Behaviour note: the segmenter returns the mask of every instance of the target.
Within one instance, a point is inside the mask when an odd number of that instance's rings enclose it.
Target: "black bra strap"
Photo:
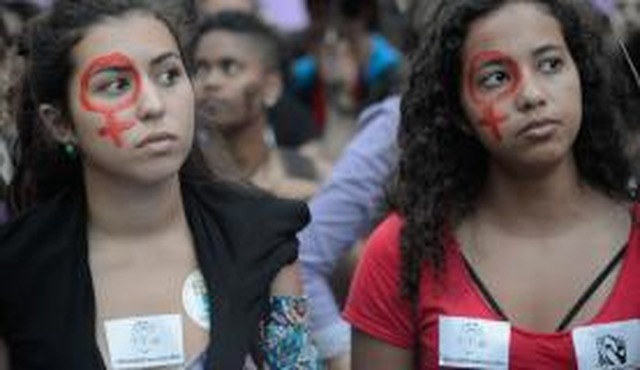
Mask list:
[[[558,332],[565,330],[589,299],[597,290],[611,273],[616,266],[621,262],[627,248],[625,244],[616,254],[613,258],[595,279],[559,324],[556,330]],[[483,297],[498,316],[503,320],[508,321],[507,316],[487,288],[466,258],[462,256],[465,266],[474,282],[479,289]]]
[[[501,307],[498,304],[485,285],[475,271],[466,258],[462,256],[465,265],[472,279],[476,285],[479,289],[483,297],[493,310],[501,319],[505,321],[509,321]]]
[[[626,249],[626,243],[616,254],[613,258],[601,272],[574,305],[558,326],[556,331],[563,331],[572,321],[592,295],[593,295],[620,262],[624,256]]]

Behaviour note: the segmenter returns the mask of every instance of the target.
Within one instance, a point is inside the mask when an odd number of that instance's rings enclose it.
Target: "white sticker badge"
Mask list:
[[[640,369],[640,319],[626,321],[594,325],[576,328],[572,332],[572,336],[579,370],[609,370]]]
[[[184,356],[181,315],[159,315],[157,316],[145,316],[105,321],[105,330],[112,369],[137,369],[151,367],[182,365],[185,361]]]
[[[508,369],[509,361],[510,326],[509,322],[459,317],[439,316],[439,366],[444,367],[470,368],[477,369]]]
[[[182,298],[183,306],[187,314],[197,325],[206,330],[209,330],[210,326],[210,302],[204,279],[200,271],[196,270],[188,275],[183,285],[182,294]]]

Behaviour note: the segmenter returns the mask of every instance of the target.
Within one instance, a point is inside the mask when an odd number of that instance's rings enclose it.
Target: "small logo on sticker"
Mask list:
[[[599,366],[612,366],[627,365],[627,349],[626,342],[624,338],[611,335],[604,335],[596,339],[596,343],[598,352],[598,362]]]
[[[154,323],[144,320],[140,320],[133,325],[131,332],[131,342],[135,351],[146,356],[153,348],[161,345],[160,332]]]
[[[468,322],[463,325],[458,341],[460,348],[467,357],[474,357],[482,352],[487,346],[487,336],[481,324],[477,322]]]

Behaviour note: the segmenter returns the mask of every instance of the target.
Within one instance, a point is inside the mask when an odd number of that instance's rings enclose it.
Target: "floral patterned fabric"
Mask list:
[[[265,356],[265,369],[289,370],[306,369],[319,369],[318,357],[317,352],[311,341],[307,319],[308,311],[308,301],[306,297],[292,296],[276,296],[271,298],[270,303],[271,308],[269,317],[263,322],[262,331],[262,349]]]
[[[292,296],[275,296],[270,299],[270,311],[268,316],[261,324],[261,346],[264,357],[264,370],[317,370],[321,369],[316,349],[311,342],[307,320],[308,310],[308,301],[306,297]],[[204,370],[205,355],[201,354],[185,368],[187,370]],[[259,368],[248,358],[243,370],[253,370]]]

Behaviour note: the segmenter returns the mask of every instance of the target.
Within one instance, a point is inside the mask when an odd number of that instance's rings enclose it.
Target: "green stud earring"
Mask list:
[[[77,158],[77,154],[76,149],[74,145],[70,143],[65,143],[63,146],[65,154],[70,160],[74,160]]]

